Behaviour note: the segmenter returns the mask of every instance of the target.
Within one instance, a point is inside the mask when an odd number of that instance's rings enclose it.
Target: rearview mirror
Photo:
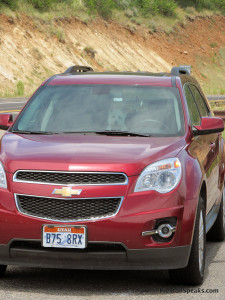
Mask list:
[[[192,131],[194,135],[203,135],[207,134],[214,133],[222,132],[224,129],[224,123],[222,119],[221,118],[213,117],[202,117],[201,119],[201,123],[202,124],[193,126]]]
[[[7,130],[13,123],[13,118],[12,114],[0,114],[0,129]]]

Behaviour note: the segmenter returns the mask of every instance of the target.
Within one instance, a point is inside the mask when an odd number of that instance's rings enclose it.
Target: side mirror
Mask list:
[[[12,114],[6,114],[2,113],[4,114],[0,114],[0,129],[7,130],[13,123],[13,118]]]
[[[221,118],[213,117],[202,117],[201,119],[201,123],[202,124],[193,126],[192,131],[194,135],[203,135],[207,134],[214,133],[222,132],[224,129],[224,123],[222,119]]]

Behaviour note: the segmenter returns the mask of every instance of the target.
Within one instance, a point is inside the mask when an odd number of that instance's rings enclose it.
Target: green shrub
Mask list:
[[[42,10],[49,9],[52,5],[52,4],[57,1],[53,0],[29,0],[30,3],[36,8],[40,10]]]
[[[175,12],[177,5],[174,0],[135,0],[136,4],[140,10],[141,10],[143,15],[147,16],[150,14],[161,14],[167,16],[171,16],[175,15]]]
[[[73,3],[73,0],[24,0],[32,4],[36,9],[43,10],[47,10],[52,7],[53,7],[53,5],[60,2],[63,3],[67,3],[68,5]]]
[[[199,10],[206,9],[215,10],[219,10],[223,13],[225,13],[225,1],[223,0],[176,0],[177,4],[183,7],[192,7],[192,6]]]
[[[157,10],[158,10],[158,12],[166,16],[171,16],[175,15],[175,12],[177,5],[173,0],[169,1],[170,0],[158,0],[154,2]]]
[[[96,12],[105,19],[109,19],[111,17],[113,8],[115,8],[116,7],[115,2],[114,0],[84,0],[85,3],[88,8],[90,13]]]
[[[225,1],[223,0],[214,0],[215,5],[218,10],[220,10],[224,15],[225,13]]]
[[[213,0],[196,0],[194,1],[195,3],[196,8],[200,10],[203,9],[213,9],[215,4]]]
[[[64,31],[60,28],[56,28],[55,33],[56,37],[58,38],[59,42],[64,43],[65,43],[65,36]]]
[[[135,1],[129,0],[114,0],[116,8],[121,9],[127,9],[132,7],[134,3],[133,2]]]
[[[204,9],[215,10],[219,11],[225,14],[225,0],[76,0],[77,1],[81,1],[82,5],[86,6],[90,14],[98,14],[104,18],[109,19],[112,15],[113,9],[117,9],[125,11],[130,15],[134,13],[135,15],[140,14],[146,17],[153,15],[159,14],[167,16],[174,16],[176,13],[176,7],[180,6],[184,8],[193,7],[199,11]],[[21,2],[25,3],[29,3],[33,5],[37,10],[43,11],[53,9],[56,4],[61,3],[73,7],[75,0],[4,0],[0,0],[0,6],[7,6],[14,10],[18,7]]]
[[[12,9],[16,9],[17,7],[17,1],[15,0],[0,0],[0,6],[2,4],[8,6]]]
[[[17,86],[17,95],[19,96],[23,96],[24,94],[24,85],[22,81],[20,81],[22,80],[18,81]]]

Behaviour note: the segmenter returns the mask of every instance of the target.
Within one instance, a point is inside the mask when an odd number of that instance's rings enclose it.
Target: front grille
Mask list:
[[[72,172],[38,171],[17,171],[14,177],[14,181],[32,182],[36,183],[53,184],[62,185],[71,184],[78,185],[76,184],[90,185],[94,185],[98,184],[102,185],[107,184],[105,185],[116,184],[127,184],[127,176],[122,173],[113,173],[81,172]]]
[[[72,221],[85,220],[108,217],[112,216],[116,214],[121,204],[122,198],[102,198],[72,199],[50,198],[33,196],[21,195],[16,195],[16,200],[18,209],[21,213],[39,218],[62,221]]]

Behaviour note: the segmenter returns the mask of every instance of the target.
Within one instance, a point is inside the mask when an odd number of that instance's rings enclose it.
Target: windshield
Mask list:
[[[179,136],[184,134],[184,120],[179,92],[177,88],[133,85],[108,85],[94,84],[92,85],[58,85],[42,86],[32,98],[18,118],[11,130],[15,132],[34,133],[86,133],[122,132],[126,132],[155,136]]]

